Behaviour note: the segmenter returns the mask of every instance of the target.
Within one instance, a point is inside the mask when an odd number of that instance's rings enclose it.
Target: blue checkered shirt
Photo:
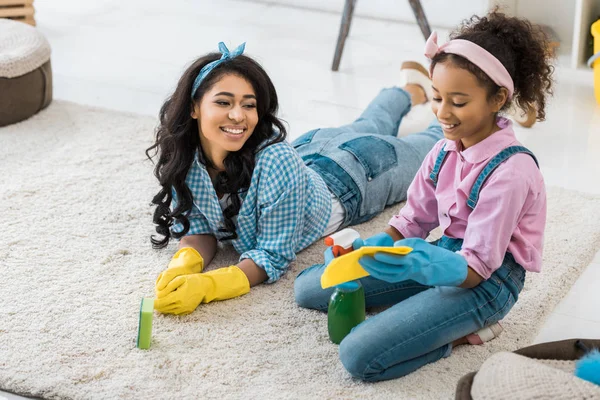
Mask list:
[[[289,143],[285,141],[268,146],[256,155],[256,164],[248,191],[241,195],[243,202],[235,223],[238,237],[230,242],[241,255],[240,260],[249,258],[265,270],[269,278],[268,283],[278,280],[286,271],[290,263],[296,259],[295,254],[319,239],[325,230],[331,214],[331,195],[322,178],[314,171],[305,165],[299,155]],[[186,182],[193,195],[193,206],[188,216],[190,223],[190,229],[187,235],[202,234],[210,234],[219,239],[229,235],[229,232],[220,232],[219,228],[224,227],[224,216],[207,170],[199,161],[197,155],[187,175]],[[181,232],[184,226],[178,223],[172,226],[172,232]],[[176,205],[175,193],[172,208]]]

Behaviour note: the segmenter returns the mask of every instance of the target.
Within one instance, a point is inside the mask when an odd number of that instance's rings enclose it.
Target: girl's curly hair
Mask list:
[[[553,94],[552,88],[553,82],[552,76],[554,68],[551,64],[551,55],[549,51],[548,39],[540,26],[536,25],[525,19],[507,16],[496,9],[483,17],[474,16],[463,21],[459,27],[451,33],[450,39],[462,39],[470,41],[480,46],[493,55],[504,65],[514,82],[514,97],[506,102],[502,110],[509,109],[513,99],[521,109],[526,111],[533,107],[537,114],[537,119],[542,122],[545,118],[546,97]],[[444,53],[439,53],[432,59],[432,65],[448,61],[458,67],[466,69],[477,77],[481,85],[487,89],[489,98],[493,97],[500,88],[478,67],[463,57],[454,54]]]

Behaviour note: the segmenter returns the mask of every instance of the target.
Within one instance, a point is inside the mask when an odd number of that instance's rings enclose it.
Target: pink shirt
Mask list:
[[[496,168],[481,188],[479,199],[474,211],[467,204],[471,189],[480,173],[492,158],[507,147],[520,144],[516,139],[510,121],[499,117],[497,123],[501,129],[482,141],[463,151],[461,143],[443,139],[429,152],[409,188],[406,205],[388,222],[406,238],[415,237],[425,238],[431,230],[439,226],[447,237],[465,239],[459,253],[465,257],[469,266],[485,279],[489,278],[494,271],[500,267],[506,252],[510,252],[518,263],[528,271],[537,272],[541,270],[544,228],[546,219],[546,193],[542,175],[531,155],[523,153],[515,154]],[[436,188],[429,177],[437,157],[445,145],[448,153],[440,171]]]

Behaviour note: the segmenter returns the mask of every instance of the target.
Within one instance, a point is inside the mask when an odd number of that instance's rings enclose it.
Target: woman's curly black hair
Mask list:
[[[225,171],[220,171],[214,182],[214,187],[217,193],[229,193],[231,204],[224,210],[225,224],[223,231],[231,234],[221,240],[237,238],[233,219],[240,211],[241,201],[239,194],[248,189],[255,165],[255,157],[258,151],[269,145],[284,141],[287,135],[286,128],[276,116],[278,108],[278,98],[274,85],[265,70],[255,61],[249,57],[241,55],[219,65],[204,79],[196,92],[192,102],[191,95],[192,85],[200,70],[207,64],[220,58],[221,53],[211,53],[196,60],[182,75],[174,92],[161,107],[155,143],[145,151],[149,160],[158,155],[154,173],[162,188],[153,198],[152,203],[156,205],[153,221],[156,225],[156,230],[163,238],[150,237],[154,248],[164,248],[172,237],[179,239],[191,229],[188,217],[193,205],[193,195],[186,183],[186,177],[193,162],[197,150],[199,162],[208,167],[213,167],[201,147],[197,120],[191,117],[193,106],[225,75],[233,74],[247,80],[253,87],[256,97],[258,122],[252,134],[239,151],[230,153],[224,160]],[[182,223],[184,229],[180,232],[172,232],[170,228],[176,222]],[[176,197],[175,206],[171,206],[174,193]]]
[[[474,16],[466,20],[450,35],[450,39],[462,39],[470,41],[480,46],[493,55],[504,65],[514,82],[514,96],[503,105],[502,110],[508,109],[514,99],[520,109],[526,111],[532,108],[537,112],[537,119],[542,122],[545,118],[546,97],[552,94],[552,76],[554,68],[551,64],[551,55],[549,51],[548,39],[540,26],[536,25],[525,19],[507,16],[496,9],[483,17]],[[443,52],[436,55],[432,60],[432,65],[448,61],[460,68],[466,69],[476,76],[481,84],[488,92],[488,98],[492,98],[500,88],[478,67],[465,58],[458,55]]]

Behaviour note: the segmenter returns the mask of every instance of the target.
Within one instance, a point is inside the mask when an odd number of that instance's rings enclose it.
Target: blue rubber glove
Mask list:
[[[324,266],[327,266],[335,257],[332,250],[333,248],[331,245],[329,248],[328,246],[324,253]]]
[[[465,281],[468,271],[468,263],[464,257],[456,253],[431,244],[420,238],[410,238],[395,242],[394,246],[407,246],[413,248],[412,252],[403,256],[379,252],[372,256],[364,256],[359,259],[359,263],[371,276],[384,281],[394,283],[407,280],[413,280],[421,284],[431,286],[458,286]]]
[[[354,251],[364,246],[379,246],[394,247],[394,241],[392,237],[386,233],[382,232],[364,240],[360,238],[355,239],[352,246],[353,246]]]

